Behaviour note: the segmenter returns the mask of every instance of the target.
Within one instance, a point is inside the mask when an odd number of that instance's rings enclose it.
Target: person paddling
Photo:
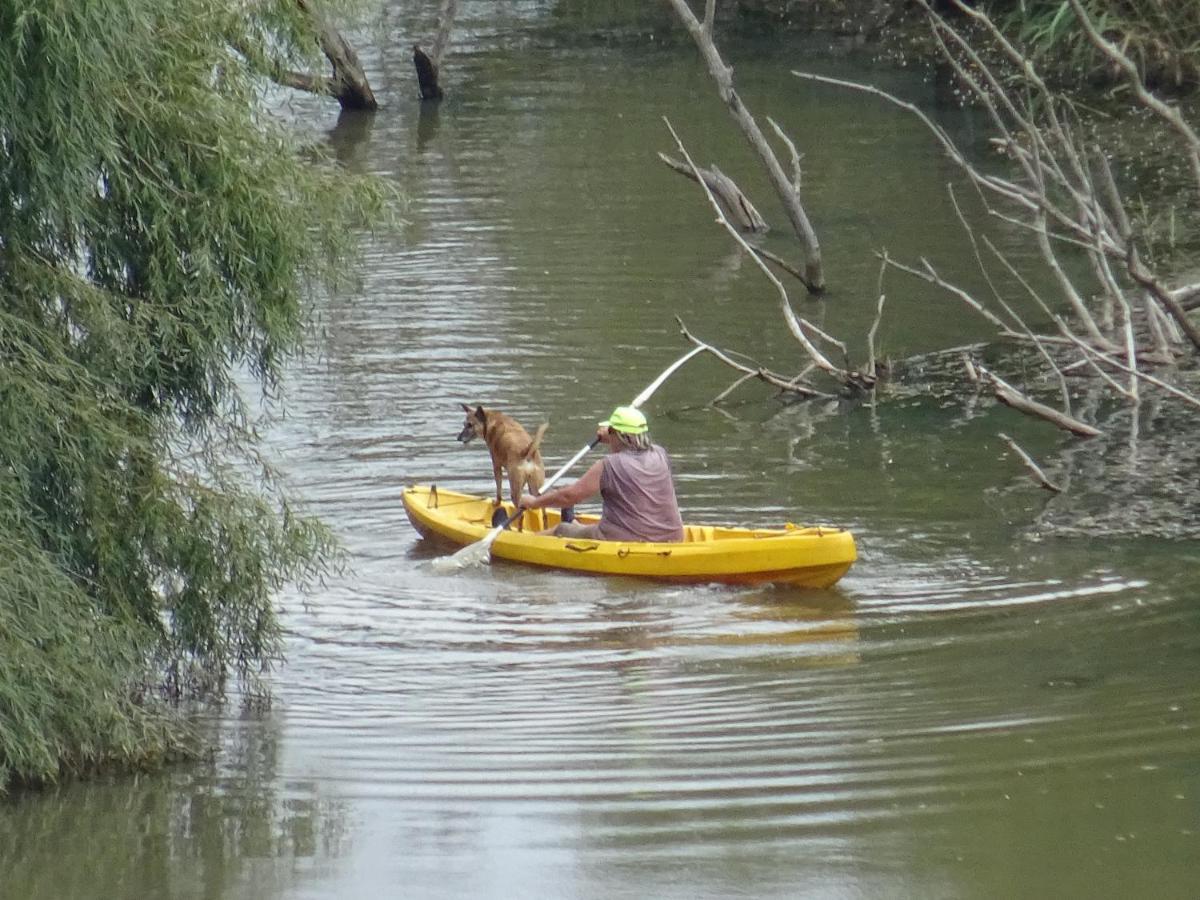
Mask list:
[[[602,514],[599,523],[587,525],[565,520],[549,532],[560,537],[659,542],[683,541],[684,532],[673,483],[670,461],[666,450],[651,441],[646,416],[632,406],[620,406],[598,427],[597,436],[609,449],[609,454],[591,466],[585,474],[573,484],[552,490],[538,496],[522,495],[519,506],[524,509],[555,507],[567,509],[600,493],[602,501]]]

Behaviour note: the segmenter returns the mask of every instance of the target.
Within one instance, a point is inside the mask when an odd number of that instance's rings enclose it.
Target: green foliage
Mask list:
[[[355,226],[379,212],[379,189],[349,178],[262,113],[262,86],[233,47],[276,34],[275,47],[311,47],[293,3],[277,2],[253,21],[238,19],[242,5],[200,0],[12,0],[0,5],[0,788],[9,777],[36,779],[113,760],[132,762],[159,756],[177,743],[180,732],[148,686],[219,688],[227,670],[249,677],[277,656],[280,636],[270,597],[286,581],[318,576],[331,559],[332,540],[318,523],[294,514],[255,452],[256,437],[236,381],[250,374],[270,390],[303,336],[305,291],[342,282],[341,261],[354,253]]]
[[[1190,0],[1083,0],[1083,6],[1096,28],[1125,52],[1135,62],[1149,83],[1176,88],[1195,86],[1200,68],[1200,4]],[[1006,22],[1037,57],[1074,69],[1095,72],[1106,69],[1102,58],[1078,26],[1075,13],[1068,0],[1020,0]]]

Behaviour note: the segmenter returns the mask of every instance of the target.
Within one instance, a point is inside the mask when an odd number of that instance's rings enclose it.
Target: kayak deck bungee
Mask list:
[[[830,587],[846,573],[857,557],[853,536],[846,530],[830,526],[801,527],[788,523],[783,529],[757,529],[708,525],[684,525],[685,538],[683,542],[662,543],[581,539],[537,534],[559,523],[560,511],[549,509],[527,510],[496,538],[490,550],[495,557],[526,564],[590,573],[655,578],[676,581],[752,584],[775,582],[818,588]],[[495,509],[491,498],[414,484],[403,491],[402,498],[408,518],[422,536],[462,547],[483,539],[491,529]],[[598,521],[599,516],[579,514],[575,520],[586,525]],[[514,507],[506,501],[503,506],[506,515],[512,515]]]

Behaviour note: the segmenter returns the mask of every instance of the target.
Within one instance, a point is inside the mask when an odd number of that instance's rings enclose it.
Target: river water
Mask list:
[[[442,576],[403,514],[398,494],[409,482],[490,491],[486,451],[455,443],[462,401],[499,406],[529,425],[550,421],[544,454],[555,467],[591,438],[595,422],[685,351],[676,315],[698,336],[788,373],[804,368],[769,285],[716,224],[700,193],[654,157],[675,149],[661,117],[668,117],[696,159],[735,176],[775,227],[764,245],[795,259],[783,215],[688,46],[547,39],[545,4],[464,3],[441,108],[420,108],[405,47],[431,29],[431,11],[391,11],[361,38],[360,51],[386,108],[373,117],[342,117],[323,102],[291,97],[285,110],[354,169],[392,179],[409,199],[402,234],[369,237],[360,292],[319,304],[320,332],[290,377],[270,443],[297,494],[336,529],[351,567],[310,595],[280,597],[288,647],[269,711],[228,709],[206,720],[217,752],[199,765],[19,797],[0,811],[0,895],[6,898],[645,897],[1196,897],[1200,854],[1200,552],[1191,541],[1061,539],[1037,527],[1048,505],[995,435],[1005,430],[1035,452],[1051,454],[1064,439],[963,393],[946,366],[915,373],[877,406],[782,402],[762,385],[744,385],[719,407],[709,404],[736,376],[706,357],[691,362],[647,404],[655,438],[671,449],[686,520],[735,523],[836,522],[855,531],[861,559],[834,590],[684,587],[495,566]],[[918,77],[845,52],[739,43],[728,46],[742,96],[755,114],[775,117],[804,152],[805,200],[823,241],[831,296],[816,302],[795,291],[796,309],[846,341],[861,361],[878,294],[878,249],[910,262],[926,255],[940,271],[977,289],[982,283],[945,187],[957,177],[918,122],[878,100],[797,82],[792,67],[872,81],[926,108],[982,160],[987,132]],[[987,333],[955,302],[892,273],[880,342],[896,358],[976,341]],[[1002,231],[994,238],[1020,262],[1023,241]]]

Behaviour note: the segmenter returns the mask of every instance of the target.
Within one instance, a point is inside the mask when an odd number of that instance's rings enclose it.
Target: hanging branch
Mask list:
[[[719,96],[725,103],[766,170],[770,180],[801,243],[806,257],[804,281],[811,293],[822,293],[826,287],[819,241],[800,199],[758,125],[734,89],[732,71],[724,62],[713,41],[711,15],[714,4],[708,4],[704,24],[698,21],[685,0],[667,0],[698,46],[717,87]]]

